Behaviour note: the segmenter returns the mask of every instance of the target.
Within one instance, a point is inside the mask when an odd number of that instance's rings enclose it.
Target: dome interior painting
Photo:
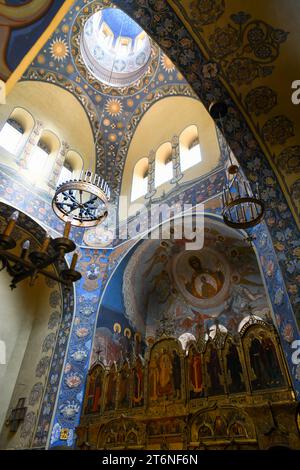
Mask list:
[[[297,78],[300,66],[299,45],[300,19],[296,0],[241,0],[179,1],[126,0],[0,1],[0,350],[0,449],[148,451],[255,450],[283,447],[300,451],[300,367],[298,349],[300,337],[300,156]]]
[[[167,328],[179,339],[185,333],[197,338],[201,332],[205,332],[211,328],[217,319],[219,325],[234,334],[238,332],[240,323],[249,315],[249,306],[251,302],[252,312],[263,318],[268,318],[271,313],[269,301],[260,272],[255,253],[242,237],[232,229],[227,228],[217,219],[205,217],[205,233],[203,249],[197,250],[185,250],[185,239],[171,240],[148,240],[138,243],[124,258],[108,283],[100,308],[96,336],[96,350],[102,342],[108,342],[103,350],[102,360],[107,362],[119,361],[131,355],[134,347],[134,334],[138,332],[146,343],[154,341],[162,318],[166,322]],[[131,340],[125,349],[122,332],[126,328],[131,331]],[[115,331],[117,324],[122,325],[122,331]],[[112,351],[108,357],[105,351]]]

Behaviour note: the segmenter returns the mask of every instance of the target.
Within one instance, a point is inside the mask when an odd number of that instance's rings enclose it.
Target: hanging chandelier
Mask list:
[[[245,229],[253,227],[261,222],[264,215],[264,204],[260,197],[258,184],[257,182],[254,190],[247,179],[238,164],[234,161],[229,147],[226,140],[226,147],[228,156],[228,160],[226,170],[227,181],[223,188],[222,195],[222,212],[224,223],[230,227],[238,229]],[[215,102],[210,105],[209,112],[213,119],[220,121],[222,133],[224,137],[223,120],[227,113],[227,105],[222,102]]]
[[[52,206],[55,213],[59,218],[65,222],[70,220],[72,225],[80,227],[93,227],[104,221],[108,214],[108,203],[110,199],[110,189],[108,185],[102,177],[89,171],[81,172],[79,179],[67,181],[58,186],[52,201]]]

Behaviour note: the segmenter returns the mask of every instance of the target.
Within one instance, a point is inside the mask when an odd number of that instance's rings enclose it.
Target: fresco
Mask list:
[[[32,0],[25,2],[16,0],[0,1],[0,4],[0,79],[7,80],[26,54],[35,43],[49,24],[64,2],[63,0]]]

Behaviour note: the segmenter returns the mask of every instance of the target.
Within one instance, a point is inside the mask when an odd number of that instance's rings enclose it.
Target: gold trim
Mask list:
[[[76,0],[65,0],[64,4],[60,8],[48,26],[36,42],[24,57],[20,63],[17,67],[12,73],[6,82],[6,96],[10,93],[15,85],[19,80],[39,52],[46,43],[60,23],[69,10],[72,6]]]

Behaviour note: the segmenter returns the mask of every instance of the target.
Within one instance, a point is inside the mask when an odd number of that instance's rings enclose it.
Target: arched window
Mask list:
[[[44,181],[48,178],[52,169],[57,155],[60,147],[60,142],[57,136],[53,133],[51,131],[45,130],[42,134],[38,143],[33,149],[28,162],[28,169],[30,174],[30,178],[34,180],[40,179]]]
[[[200,146],[197,126],[191,125],[186,128],[180,135],[180,153],[181,171],[184,171],[188,169],[201,162],[201,150]]]
[[[156,153],[155,177],[155,187],[157,187],[168,181],[172,179],[173,175],[172,152],[172,146],[170,142],[168,142],[161,145],[158,149]]]
[[[135,164],[133,175],[132,189],[131,196],[131,201],[134,201],[139,198],[143,196],[147,193],[148,185],[148,158],[144,157]]]
[[[105,46],[110,47],[113,41],[114,37],[114,35],[110,28],[104,23],[102,23],[101,30],[100,28],[99,34],[102,41],[101,41]]]
[[[6,150],[13,155],[17,155],[24,132],[23,126],[15,119],[9,118],[4,125],[0,132],[0,146]]]
[[[79,176],[83,168],[83,163],[82,158],[78,152],[71,150],[67,153],[57,184],[59,185],[66,181],[70,180]]]

